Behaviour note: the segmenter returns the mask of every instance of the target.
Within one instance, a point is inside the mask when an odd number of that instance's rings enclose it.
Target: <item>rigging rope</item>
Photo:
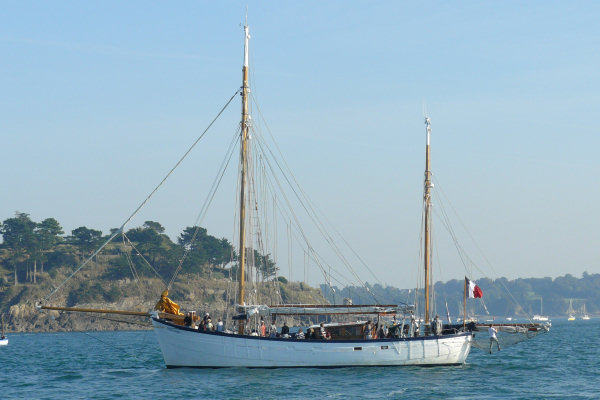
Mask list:
[[[125,244],[125,240],[126,238],[128,244],[136,251],[137,255],[141,257],[142,259],[146,264],[155,274],[166,287],[166,283],[160,274],[156,270],[147,260],[142,254],[134,245],[130,240],[125,233],[122,233],[123,241],[124,245]],[[129,254],[125,254],[130,262],[132,268],[135,269],[135,266],[134,266],[130,257]],[[136,270],[135,275],[138,276],[137,272]]]
[[[327,281],[327,272],[323,264],[328,265],[315,250],[308,239],[308,236],[305,232],[300,223],[298,217],[294,211],[290,201],[283,190],[282,186],[272,170],[274,179],[280,189],[282,196],[288,207],[278,207],[285,214],[284,217],[290,220],[289,231],[288,235],[292,234],[289,239],[291,244],[291,236],[295,237],[298,243],[305,243],[310,254],[314,255],[313,259],[321,271]],[[321,231],[333,250],[337,252],[339,258],[348,265],[348,263],[339,250],[331,241],[327,240],[327,236]],[[370,290],[354,273],[356,279],[360,282],[362,287],[373,297],[376,302],[378,301]],[[294,228],[301,237],[301,239],[293,233],[291,222],[295,222]],[[274,185],[268,178],[266,182],[270,185],[272,191],[274,191]],[[316,222],[315,224],[319,230],[319,226]],[[350,268],[348,269],[352,272],[355,272]]]
[[[266,143],[259,139],[263,139],[257,134],[257,141],[258,147],[264,155],[270,154],[279,170],[293,193],[300,204],[326,241],[342,262],[354,276],[355,278],[373,298],[377,302],[377,298],[367,285],[363,282],[351,266],[351,265],[339,247],[335,243],[323,224],[318,218],[307,197],[292,174],[292,181],[290,181],[281,164],[275,156],[275,155]],[[295,213],[288,198],[283,190],[281,183],[275,173],[275,169],[266,156],[265,158],[266,162],[291,212],[298,229],[305,243],[310,243],[304,230],[301,226]],[[320,266],[323,275],[327,280],[327,271]],[[287,166],[283,160],[284,167]],[[266,147],[266,150],[262,147]]]
[[[67,282],[85,266],[107,245],[118,235],[123,232],[125,226],[144,206],[183,161],[197,144],[204,136],[229,105],[235,97],[242,90],[239,87],[210,123],[197,139],[193,143],[184,154],[177,162],[160,182],[116,231],[87,259],[78,267],[60,284],[49,294],[44,299],[45,302],[51,297]]]
[[[225,172],[233,154],[233,151],[238,138],[239,128],[232,140],[211,187],[194,224],[195,229],[191,239],[189,247],[185,248],[183,256],[180,260],[177,268],[167,286],[167,289],[170,289],[182,267],[184,262],[192,248],[192,245],[196,239],[198,233],[200,229],[200,222],[203,220],[221,182]]]
[[[450,234],[454,242],[464,266],[465,266],[465,270],[470,271],[469,270],[465,262],[465,257],[483,276],[485,274],[472,259],[468,257],[465,251],[459,243],[455,233],[450,224],[449,218],[443,206],[443,201],[441,201],[442,209],[445,217],[441,219],[444,221],[444,225]],[[463,228],[470,238],[488,266],[497,277],[499,274],[495,270],[492,265],[476,242],[472,235],[460,218],[458,214],[448,199],[449,206]],[[497,278],[495,282],[499,282],[507,294],[514,305],[524,310],[506,285],[503,280]],[[447,197],[437,179],[435,183],[443,197],[447,199]],[[531,316],[527,315],[528,320],[531,322]]]
[[[283,163],[279,163],[278,159],[265,141],[263,141],[265,146],[294,194],[310,218],[334,251],[338,254],[338,256],[343,263],[355,277],[364,289],[377,301],[375,296],[370,289],[358,276],[350,264],[336,244],[319,218],[319,213],[315,212],[315,207],[310,200],[298,182],[285,160],[279,147],[272,134],[270,129],[263,116],[259,106],[251,93],[251,96],[266,127],[269,135]],[[357,254],[344,238],[334,229],[351,251],[361,262],[376,280],[381,283],[367,265]],[[287,170],[292,179],[294,186],[283,169]],[[275,176],[274,170],[269,162],[269,166],[274,176]],[[326,280],[327,272],[321,268]],[[275,178],[280,188],[279,180]],[[297,188],[302,196],[298,195]],[[262,152],[266,155],[265,151],[261,148]],[[260,139],[258,142],[260,147],[261,142]],[[260,135],[256,135],[261,139]],[[280,165],[283,164],[284,168]]]

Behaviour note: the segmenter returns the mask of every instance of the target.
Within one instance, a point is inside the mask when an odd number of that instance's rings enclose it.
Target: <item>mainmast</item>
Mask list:
[[[433,186],[431,179],[430,156],[430,145],[431,125],[429,117],[425,116],[426,134],[426,163],[425,172],[424,195],[424,205],[425,209],[424,224],[424,270],[425,308],[425,323],[427,326],[430,322],[430,281],[431,259],[431,190]]]
[[[245,35],[244,52],[244,62],[242,70],[243,83],[241,92],[242,100],[241,133],[241,161],[240,197],[239,246],[239,252],[238,279],[239,285],[238,302],[241,306],[245,304],[245,260],[246,256],[245,235],[245,195],[248,167],[248,140],[249,136],[248,132],[249,128],[248,99],[249,88],[248,81],[248,60],[249,30],[246,17],[244,28]],[[238,334],[244,334],[244,321],[240,319],[238,327]]]

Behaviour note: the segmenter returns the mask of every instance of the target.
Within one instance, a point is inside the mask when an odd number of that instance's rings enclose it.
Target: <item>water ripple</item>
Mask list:
[[[134,399],[163,398],[302,399],[313,396],[328,399],[371,399],[375,398],[446,399],[595,399],[600,398],[600,369],[597,362],[600,357],[597,340],[600,329],[600,320],[571,322],[556,321],[550,333],[490,355],[474,348],[466,365],[455,367],[418,368],[413,367],[321,369],[217,369],[213,370],[185,369],[165,369],[153,332],[125,332],[18,334],[10,335],[10,345],[0,349],[0,362],[3,372],[0,376],[1,399],[53,399],[58,398],[81,399],[112,399],[119,397]]]

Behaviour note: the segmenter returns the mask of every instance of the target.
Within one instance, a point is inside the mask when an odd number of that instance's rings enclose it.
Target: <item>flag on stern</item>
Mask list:
[[[467,294],[468,298],[482,298],[483,293],[479,286],[477,286],[475,282],[465,277]]]

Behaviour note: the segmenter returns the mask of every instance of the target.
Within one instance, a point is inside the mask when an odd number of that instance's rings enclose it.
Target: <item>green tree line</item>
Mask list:
[[[467,311],[470,315],[487,316],[519,316],[523,317],[542,313],[551,316],[566,316],[570,301],[579,315],[584,304],[589,314],[600,314],[600,274],[590,274],[585,271],[580,279],[569,274],[555,278],[522,278],[511,280],[504,278],[494,279],[482,278],[475,281],[483,292],[483,299],[467,299]],[[368,288],[349,286],[342,289],[320,285],[324,295],[329,301],[340,303],[346,298],[351,299],[355,304],[366,303],[395,304],[415,304],[415,289],[402,289],[378,284],[372,285],[367,284]],[[441,316],[446,316],[446,303],[450,314],[454,318],[463,314],[464,280],[452,280],[447,282],[437,282],[434,287],[434,311]],[[416,292],[419,303],[423,304],[422,291]]]
[[[193,273],[203,276],[210,276],[214,273],[228,274],[237,270],[237,256],[230,242],[224,238],[217,238],[208,234],[205,228],[192,226],[184,229],[175,241],[171,240],[160,223],[155,221],[147,221],[141,226],[130,229],[122,235],[117,235],[101,253],[110,266],[107,272],[107,278],[116,279],[131,275],[132,267],[141,275],[159,274],[162,279],[169,281],[176,270],[185,273]],[[8,272],[14,286],[24,282],[36,284],[39,273],[47,272],[51,274],[54,268],[65,266],[76,266],[89,257],[119,229],[114,229],[107,235],[103,235],[102,231],[82,226],[72,230],[70,235],[66,235],[60,223],[54,218],[48,218],[36,223],[26,213],[16,212],[14,217],[4,220],[0,225],[2,240],[0,244],[0,266]],[[265,280],[271,278],[276,274],[278,268],[268,254],[264,255],[255,250],[254,257],[257,267]]]

